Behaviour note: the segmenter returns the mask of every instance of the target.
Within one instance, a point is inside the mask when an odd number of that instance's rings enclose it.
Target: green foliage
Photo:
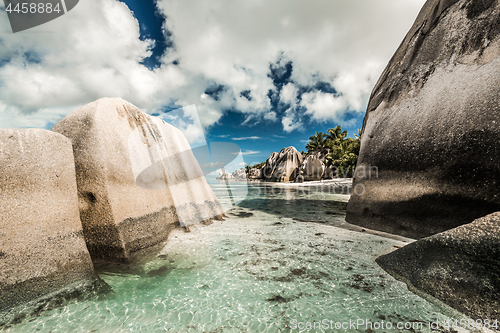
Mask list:
[[[361,141],[361,130],[358,130],[358,134],[354,134],[355,138],[347,138],[347,131],[343,131],[340,125],[334,128],[328,129],[326,134],[317,131],[315,135],[310,137],[306,148],[309,152],[320,149],[329,149],[330,151],[326,156],[326,167],[333,167],[337,169],[337,175],[340,177],[352,177],[356,166],[359,154]]]
[[[309,141],[305,147],[308,151],[309,152],[313,150],[321,149],[326,148],[327,143],[326,139],[328,135],[321,132],[316,132],[314,136],[309,137]]]
[[[327,140],[326,140],[328,148],[332,149],[342,144],[347,136],[348,134],[346,130],[342,131],[341,126],[339,125],[335,127],[335,128],[327,130]]]
[[[246,168],[247,172],[247,174],[250,168],[261,169],[265,166],[266,162],[262,162],[251,166],[247,166]]]

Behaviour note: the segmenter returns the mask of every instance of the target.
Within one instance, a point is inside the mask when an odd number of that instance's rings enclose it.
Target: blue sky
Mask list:
[[[362,126],[364,112],[346,112],[340,121],[316,121],[310,117],[304,117],[303,126],[292,132],[285,132],[280,122],[263,119],[254,119],[246,122],[247,117],[236,109],[230,108],[225,110],[223,115],[215,124],[205,131],[206,139],[210,141],[232,142],[239,145],[244,155],[243,157],[246,163],[251,164],[263,161],[274,151],[279,151],[284,147],[293,146],[299,150],[306,150],[305,146],[309,136],[313,135],[316,131],[326,133],[328,128],[332,128],[340,124],[352,137]],[[144,60],[145,66],[152,69],[160,67],[160,59],[169,49],[175,47],[170,39],[170,33],[165,34],[162,28],[165,24],[166,15],[160,12],[154,0],[121,0],[131,9],[140,26],[141,38],[155,40],[151,56]],[[275,90],[269,91],[271,101],[269,111],[274,112],[280,116],[291,106],[280,101],[280,93],[284,85],[292,82],[293,61],[278,61],[270,63],[268,76],[272,79]],[[300,86],[300,92],[297,97],[300,101],[301,93],[318,91],[334,95],[339,94],[330,83],[319,80],[312,85]],[[226,87],[216,83],[206,89],[205,93],[216,100]],[[250,90],[244,90],[239,93],[248,99],[252,99]],[[360,110],[353,111],[361,111],[365,109],[367,100],[365,99]],[[303,108],[302,112],[308,111]]]
[[[308,137],[316,132],[340,125],[352,135],[361,127],[370,92],[382,71],[413,22],[425,0],[314,0],[306,2],[296,0],[256,1],[138,0],[87,0],[81,2],[70,12],[60,18],[22,33],[12,34],[2,3],[0,10],[0,128],[50,127],[63,117],[81,106],[101,97],[120,97],[136,105],[149,114],[161,116],[171,110],[194,105],[208,141],[233,142],[241,147],[246,163],[263,162],[271,153],[289,145],[303,150]],[[193,145],[201,140],[200,131],[185,127],[183,132]]]
[[[232,142],[239,145],[243,153],[245,162],[249,164],[265,161],[273,151],[279,151],[284,147],[293,146],[299,150],[305,150],[306,140],[317,131],[326,133],[327,129],[337,126],[340,122],[330,121],[314,121],[314,119],[306,119],[300,128],[292,132],[285,132],[281,123],[277,121],[255,118],[248,122],[246,115],[233,108],[224,109],[222,117],[212,126],[205,131],[206,141],[219,142]],[[163,29],[167,17],[159,11],[155,0],[120,0],[130,8],[134,16],[139,21],[141,40],[151,39],[155,41],[151,56],[143,60],[143,64],[153,70],[161,66],[161,58],[169,49],[175,47],[170,38],[170,31],[166,35]],[[270,103],[269,112],[275,112],[278,118],[291,106],[280,101],[280,93],[284,85],[292,82],[293,61],[278,61],[269,64],[268,77],[272,80],[275,90],[270,90]],[[361,112],[345,113],[342,124],[352,137],[362,125],[364,114]],[[300,99],[302,93],[318,91],[336,95],[337,91],[329,83],[318,80],[312,85],[300,86],[301,91],[296,98]],[[214,83],[205,90],[205,94],[216,101],[227,87],[218,83]],[[248,99],[252,98],[250,90],[242,90],[239,94]],[[364,102],[361,109],[367,107]]]

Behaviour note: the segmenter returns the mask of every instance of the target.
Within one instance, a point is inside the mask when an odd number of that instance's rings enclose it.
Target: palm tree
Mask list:
[[[332,148],[336,146],[341,145],[347,136],[348,134],[346,130],[342,131],[342,129],[340,125],[339,125],[335,127],[335,128],[327,130],[327,143],[328,147]]]
[[[326,141],[325,139],[328,135],[321,132],[316,132],[314,136],[309,137],[309,141],[305,147],[308,151],[308,152],[319,149],[322,149],[326,147]]]
[[[339,176],[352,177],[356,166],[360,149],[361,139],[361,130],[358,130],[358,135],[354,134],[355,138],[346,138],[347,134],[346,130],[342,132],[340,126],[338,126],[334,129],[328,130],[331,147],[331,153],[326,156],[326,165],[337,167]]]
[[[358,134],[354,134],[354,135],[356,138],[356,139],[360,141],[361,139],[362,134],[362,130],[360,129],[358,129]]]

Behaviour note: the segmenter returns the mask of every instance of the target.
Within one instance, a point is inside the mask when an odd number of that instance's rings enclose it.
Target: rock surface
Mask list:
[[[500,2],[491,0],[428,0],[424,6],[410,31],[393,57],[373,90],[364,121],[361,150],[354,182],[355,190],[347,207],[347,221],[358,225],[414,238],[426,237],[470,222],[479,217],[500,210],[500,197],[498,189],[500,182]],[[378,169],[378,178],[365,171],[373,167]]]
[[[265,180],[270,180],[272,176],[272,173],[276,165],[277,160],[279,156],[279,153],[275,152],[273,152],[268,158],[263,168],[262,169],[262,178]]]
[[[242,181],[247,180],[247,175],[244,168],[236,170],[232,173],[224,172],[220,173],[220,176],[215,179],[222,180],[227,180]]]
[[[226,172],[222,173],[215,179],[222,180],[234,180],[234,176],[230,173]]]
[[[500,211],[476,220],[471,223],[418,241],[377,259],[378,264],[393,276],[440,300],[474,319],[500,319],[500,232]]]
[[[305,157],[301,166],[300,167],[299,177],[304,181],[316,181],[322,179],[325,171],[325,166],[323,162],[314,155],[310,155]]]
[[[160,243],[166,239],[170,230],[176,226],[205,221],[223,214],[220,204],[208,185],[187,141],[179,130],[157,118],[148,116],[130,103],[118,98],[103,98],[84,106],[63,119],[53,127],[52,131],[59,132],[72,140],[75,162],[81,218],[87,246],[93,259],[121,260],[129,258],[135,251]]]
[[[288,147],[283,149],[278,153],[272,153],[270,157],[266,160],[266,164],[263,169],[263,176],[265,180],[276,182],[287,182],[295,180],[299,173],[299,168],[303,161],[303,157],[301,153],[297,151],[294,147]]]
[[[28,129],[24,130],[0,130],[0,191],[1,195],[0,216],[0,311],[10,308],[19,304],[34,300],[50,293],[56,293],[67,286],[82,287],[92,285],[96,280],[93,265],[85,244],[79,214],[74,162],[71,141],[62,135],[41,129]]]
[[[247,179],[251,180],[255,180],[262,179],[262,169],[252,168],[250,168],[248,173],[247,174]]]
[[[245,169],[239,169],[235,171],[232,174],[233,177],[238,180],[245,180],[247,179],[247,175],[245,171]]]

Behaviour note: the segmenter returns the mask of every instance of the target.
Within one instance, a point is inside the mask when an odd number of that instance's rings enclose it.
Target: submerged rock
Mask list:
[[[498,190],[500,176],[500,1],[452,0],[428,0],[421,11],[412,27],[380,78],[372,93],[364,121],[361,150],[354,182],[354,192],[348,205],[347,221],[354,224],[414,238],[426,237],[470,222],[479,217],[500,210],[500,197]],[[366,170],[378,169],[378,178]]]
[[[477,220],[473,222],[415,242],[384,256],[378,258],[377,263],[389,273],[398,279],[411,285],[475,319],[488,319],[492,320],[500,318],[500,211]]]
[[[104,98],[86,105],[67,116],[53,127],[52,131],[61,133],[72,140],[76,169],[81,218],[87,246],[93,258],[118,260],[129,258],[132,253],[164,241],[172,228],[205,221],[223,214],[223,210],[204,177],[201,169],[181,131],[157,118],[147,115],[131,104],[119,98]]]
[[[301,166],[303,159],[302,154],[293,147],[283,148],[279,153],[272,153],[270,157],[266,160],[266,164],[263,171],[263,176],[265,180],[277,182],[285,182],[294,181],[299,173],[299,167]]]
[[[0,312],[26,302],[33,301],[49,294],[56,295],[64,289],[72,288],[68,293],[91,286],[97,281],[90,255],[86,248],[79,215],[77,189],[71,141],[60,134],[40,129],[10,130],[0,130],[0,185],[1,193],[0,216]],[[0,323],[4,317],[0,314]]]

